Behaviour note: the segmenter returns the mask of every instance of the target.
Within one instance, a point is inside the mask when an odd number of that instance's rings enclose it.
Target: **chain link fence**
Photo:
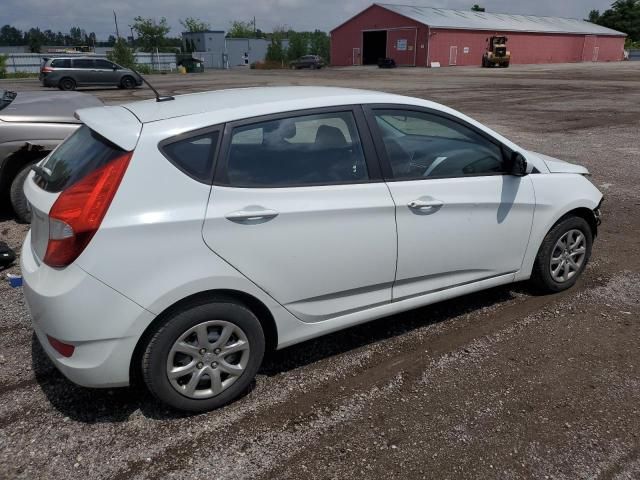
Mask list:
[[[6,63],[6,72],[10,74],[13,73],[25,73],[38,74],[45,58],[67,57],[84,57],[88,54],[62,54],[52,53],[48,54],[28,53],[8,53]],[[176,67],[176,54],[170,53],[135,53],[136,64],[148,66],[155,71],[175,71]],[[91,58],[106,58],[106,55],[96,54],[91,54]]]

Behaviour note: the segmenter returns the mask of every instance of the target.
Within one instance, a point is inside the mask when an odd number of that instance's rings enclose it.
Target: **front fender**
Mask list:
[[[534,174],[530,176],[533,183],[536,200],[536,204],[531,234],[521,269],[516,276],[516,281],[529,279],[539,249],[545,237],[556,222],[568,213],[581,208],[585,208],[593,211],[598,207],[603,197],[602,193],[588,180],[581,175],[573,174]]]

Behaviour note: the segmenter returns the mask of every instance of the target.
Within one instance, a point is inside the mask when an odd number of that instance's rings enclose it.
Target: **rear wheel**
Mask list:
[[[76,89],[76,82],[71,78],[66,77],[60,80],[58,85],[60,90],[67,90],[67,91]]]
[[[135,87],[135,80],[130,76],[126,76],[122,78],[121,83],[122,88],[129,89],[131,89]]]
[[[584,218],[573,216],[569,216],[559,221],[547,234],[539,250],[532,273],[532,281],[540,289],[547,292],[557,292],[565,290],[574,285],[586,267],[591,254],[593,238],[591,228]]]
[[[36,162],[30,162],[21,169],[13,180],[10,187],[10,201],[13,209],[19,222],[24,223],[29,223],[31,220],[31,209],[24,193],[24,184],[31,167]]]
[[[197,412],[215,409],[235,399],[247,389],[261,364],[265,348],[264,334],[259,320],[247,307],[234,301],[222,298],[211,302],[191,305],[169,316],[148,342],[142,363],[143,378],[150,391],[160,400],[177,409]]]

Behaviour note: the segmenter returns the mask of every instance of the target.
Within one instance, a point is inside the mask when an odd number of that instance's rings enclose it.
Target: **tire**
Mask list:
[[[74,90],[76,89],[76,83],[72,78],[66,77],[60,80],[58,85],[59,89],[67,91]]]
[[[161,401],[178,410],[202,412],[218,408],[230,402],[247,390],[261,365],[265,349],[265,337],[259,320],[247,307],[233,300],[222,298],[193,303],[169,315],[153,334],[147,344],[142,359],[142,376],[150,392]],[[223,344],[216,345],[216,340],[228,327],[233,333],[226,345],[226,349],[246,346],[235,353],[217,355],[218,346],[224,348]],[[184,376],[169,380],[169,370],[188,368]],[[204,343],[195,331],[196,325],[200,332],[206,331],[207,339]],[[238,369],[237,375],[226,374],[231,367]],[[213,378],[217,375],[221,381],[215,389]],[[202,379],[198,384],[197,375]],[[177,350],[186,351],[188,355]]]
[[[125,89],[130,89],[135,88],[136,84],[134,79],[130,76],[126,76],[121,79],[120,85]]]
[[[531,280],[534,286],[543,292],[551,293],[558,292],[571,288],[576,282],[586,267],[591,255],[593,239],[591,227],[585,219],[577,216],[566,216],[558,221],[554,227],[546,235],[538,252],[533,268]],[[584,238],[581,244],[584,251],[582,254],[573,253],[568,256],[573,260],[573,265],[565,261],[566,268],[562,268],[557,259],[565,258],[566,254],[558,244],[569,232],[580,232]],[[552,254],[554,259],[558,273],[554,276],[552,268]],[[575,233],[573,239],[576,245],[578,241]],[[571,251],[571,238],[568,247]],[[576,247],[574,251],[579,252],[580,248]],[[566,278],[558,279],[558,275]],[[579,268],[574,268],[577,263]],[[570,270],[567,276],[567,269]]]
[[[10,201],[18,221],[21,223],[30,223],[31,219],[31,211],[28,202],[24,193],[24,183],[31,167],[35,162],[30,162],[23,167],[13,179],[10,188]]]

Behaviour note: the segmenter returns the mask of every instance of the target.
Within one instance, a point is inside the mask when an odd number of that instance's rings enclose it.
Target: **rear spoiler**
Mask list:
[[[99,134],[126,151],[131,151],[135,149],[142,129],[142,124],[135,115],[125,108],[120,106],[105,106],[77,110],[74,115],[80,121]]]

